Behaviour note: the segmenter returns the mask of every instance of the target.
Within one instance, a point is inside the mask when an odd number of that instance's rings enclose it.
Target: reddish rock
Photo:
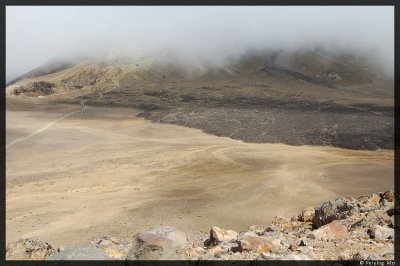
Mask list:
[[[241,237],[240,242],[240,247],[242,251],[252,251],[258,253],[266,252],[270,250],[273,246],[272,242],[268,239],[266,237],[258,236],[254,233],[250,232],[247,232]]]
[[[339,221],[335,220],[330,223],[325,225],[314,231],[312,233],[315,237],[315,239],[324,240],[342,239],[346,239],[348,236],[348,232],[346,227],[342,225]]]

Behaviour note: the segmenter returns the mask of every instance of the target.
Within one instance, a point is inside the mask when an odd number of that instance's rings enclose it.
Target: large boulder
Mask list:
[[[181,231],[169,226],[158,228],[152,231],[146,232],[141,234],[136,237],[132,245],[132,251],[128,254],[127,259],[134,259],[132,258],[141,259],[177,259],[178,257],[177,250],[181,249],[188,244],[187,236],[185,232]]]
[[[353,213],[358,212],[358,206],[356,202],[353,198],[349,197],[350,198],[341,198],[331,201],[325,202],[319,207],[315,208],[315,215],[313,221],[314,226],[319,227],[323,225],[327,224],[333,221],[333,220],[337,220],[344,219]]]
[[[102,249],[85,245],[81,245],[83,246],[72,248],[66,248],[58,253],[54,254],[50,256],[46,257],[46,260],[111,260],[114,258],[109,257]]]
[[[220,227],[213,226],[210,231],[210,243],[213,244],[217,244],[221,242],[232,242],[237,240],[238,233],[232,230],[227,230],[219,228]]]
[[[43,241],[36,237],[20,239],[16,240],[18,241],[8,243],[6,249],[6,260],[44,260],[46,257],[58,252],[51,246],[51,245]]]
[[[322,240],[327,240],[346,239],[348,236],[348,231],[346,227],[342,225],[340,221],[335,220],[330,223],[323,226],[315,230],[314,230],[312,234],[314,235],[315,239]]]

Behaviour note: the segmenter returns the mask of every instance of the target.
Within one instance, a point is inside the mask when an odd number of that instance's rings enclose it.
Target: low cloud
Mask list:
[[[238,56],[251,49],[269,49],[290,50],[320,45],[333,50],[354,51],[368,55],[370,60],[380,65],[385,72],[392,75],[394,62],[394,8],[381,6],[327,7],[276,7],[272,6],[238,7],[185,7],[179,6],[161,7],[132,6],[122,7],[65,7],[23,7],[7,6],[6,11],[6,80],[10,81],[20,75],[55,58],[70,59],[85,56],[104,58],[112,56],[125,56],[156,55],[160,53],[172,52],[182,58],[197,58],[211,64],[222,64],[227,58]]]

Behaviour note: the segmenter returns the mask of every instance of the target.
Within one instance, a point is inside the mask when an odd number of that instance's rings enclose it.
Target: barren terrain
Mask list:
[[[250,53],[221,67],[206,66],[194,61],[186,65],[170,58],[149,58],[118,60],[106,62],[87,61],[76,63],[54,62],[27,73],[7,87],[6,140],[6,242],[22,237],[37,236],[57,246],[72,246],[106,234],[130,241],[133,235],[166,225],[190,232],[198,230],[207,231],[213,225],[240,231],[256,224],[268,224],[276,216],[291,217],[307,207],[342,196],[360,196],[394,189],[394,132],[393,81],[356,54],[332,54],[325,51],[311,51]]]
[[[146,58],[113,62],[103,62],[85,61],[73,66],[54,64],[53,69],[48,65],[26,74],[24,79],[20,80],[8,87],[9,93],[23,97],[41,97],[49,101],[65,104],[85,104],[89,106],[110,107],[126,107],[140,110],[139,116],[155,122],[173,124],[200,129],[208,133],[252,143],[282,143],[292,145],[307,145],[330,146],[361,150],[394,149],[394,94],[393,79],[384,75],[375,67],[356,54],[332,54],[326,51],[300,51],[292,53],[275,52],[249,53],[218,68],[202,64],[196,61],[184,64],[170,58]]]
[[[200,130],[173,125],[154,123],[136,116],[140,111],[129,108],[86,107],[69,104],[33,104],[36,100],[11,96],[7,98],[6,151],[6,243],[21,237],[38,236],[59,246],[64,245],[76,245],[97,236],[111,234],[123,239],[129,239],[135,234],[164,225],[169,225],[184,230],[209,230],[211,225],[238,230],[242,230],[253,224],[267,224],[277,215],[290,217],[308,206],[314,206],[325,200],[348,195],[357,196],[393,188],[393,150],[360,151],[318,146],[291,146],[283,144],[247,143],[229,138],[206,134]]]

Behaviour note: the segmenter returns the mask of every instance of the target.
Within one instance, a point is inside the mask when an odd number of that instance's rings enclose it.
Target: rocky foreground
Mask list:
[[[394,207],[394,192],[390,191],[357,198],[347,197],[325,202],[320,206],[307,208],[291,219],[283,217],[276,217],[270,225],[253,225],[246,231],[240,233],[213,226],[209,233],[201,232],[184,232],[169,226],[158,228],[152,231],[141,233],[128,242],[109,236],[104,236],[77,247],[54,247],[50,244],[38,238],[27,238],[8,243],[6,253],[6,260],[160,260],[295,260],[394,260],[394,234],[399,232],[394,221],[399,212]]]

